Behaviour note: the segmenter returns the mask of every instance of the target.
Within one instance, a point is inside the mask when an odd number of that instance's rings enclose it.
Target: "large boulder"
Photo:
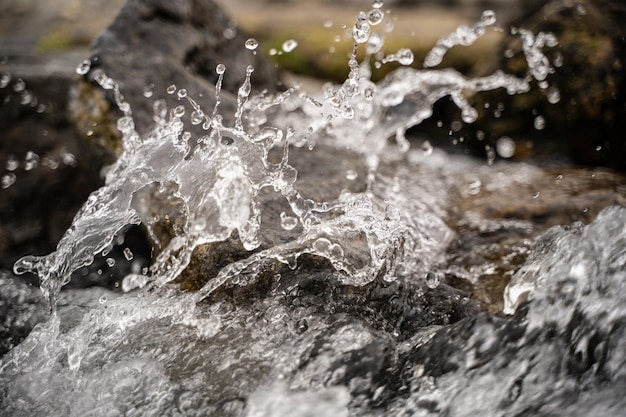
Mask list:
[[[160,99],[165,100],[169,108],[175,107],[180,99],[177,94],[168,94],[167,89],[172,85],[184,90],[208,112],[215,104],[216,65],[223,64],[227,67],[223,86],[222,102],[223,114],[232,114],[236,101],[233,96],[245,78],[246,68],[250,65],[254,66],[253,88],[275,90],[279,80],[275,67],[254,50],[248,50],[244,45],[249,36],[240,30],[213,0],[180,0],[172,1],[150,0],[129,0],[122,8],[115,20],[93,45],[89,65],[85,67],[85,80],[93,81],[96,70],[101,70],[119,84],[120,90],[131,107],[137,131],[145,135],[153,124],[153,103]],[[102,89],[92,83],[82,83],[74,93],[74,116],[80,129],[85,132],[97,130],[100,137],[112,138],[103,144],[115,155],[121,153],[121,145],[115,141],[116,129],[106,117],[116,107],[112,93],[106,96],[108,108],[102,104]],[[91,111],[95,107],[102,110]]]

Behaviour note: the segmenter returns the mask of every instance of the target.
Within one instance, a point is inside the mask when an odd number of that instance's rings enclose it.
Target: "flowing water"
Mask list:
[[[433,103],[448,95],[460,107],[463,123],[475,122],[477,115],[465,95],[504,87],[509,94],[527,93],[535,79],[545,91],[551,64],[541,50],[558,44],[551,34],[518,30],[529,65],[529,76],[523,79],[499,72],[483,78],[468,78],[451,69],[412,70],[410,49],[382,56],[383,39],[375,29],[382,22],[380,1],[375,1],[371,10],[357,15],[353,29],[354,51],[348,62],[350,73],[343,85],[326,84],[320,94],[291,89],[279,94],[250,95],[255,69],[250,67],[237,95],[237,109],[230,126],[220,111],[221,84],[229,69],[218,65],[217,106],[208,110],[184,88],[167,89],[181,100],[179,106],[167,110],[163,101],[154,101],[154,129],[144,138],[135,131],[132,111],[115,81],[97,69],[92,76],[103,89],[112,91],[122,115],[117,124],[123,136],[123,153],[107,172],[105,185],[91,195],[52,254],[22,257],[15,265],[15,273],[36,272],[53,314],[0,361],[0,405],[3,415],[115,416],[178,415],[271,416],[302,415],[585,415],[592,411],[614,416],[624,409],[624,400],[615,395],[624,388],[624,288],[626,263],[626,210],[608,208],[591,224],[552,229],[536,241],[525,264],[514,274],[505,294],[505,312],[513,318],[497,318],[480,312],[467,294],[439,285],[445,270],[445,252],[456,235],[445,220],[458,178],[475,162],[428,149],[412,151],[404,132],[432,115]],[[124,277],[123,294],[100,290],[60,293],[75,271],[92,263],[95,256],[109,251],[121,234],[140,223],[160,246],[150,269]],[[321,149],[349,155],[364,165],[345,168],[345,181],[362,183],[360,191],[335,190],[335,198],[322,200],[308,196],[307,175],[299,177],[296,161]],[[229,263],[195,292],[181,292],[175,283],[206,244],[216,245],[236,237],[248,255]],[[479,23],[441,38],[423,65],[434,68],[453,45],[469,45],[495,24],[495,14],[486,11]],[[377,84],[370,80],[370,65],[396,61],[403,65]],[[176,217],[171,235],[164,236],[159,223],[164,212]],[[283,209],[268,222],[268,200]],[[148,197],[155,191],[164,197],[156,208]],[[366,59],[357,62],[357,48],[365,48]],[[205,134],[197,137],[189,132],[200,125]],[[88,61],[77,69],[83,75],[90,71]],[[62,308],[57,306],[61,294],[67,294]],[[245,48],[256,49],[251,38]]]

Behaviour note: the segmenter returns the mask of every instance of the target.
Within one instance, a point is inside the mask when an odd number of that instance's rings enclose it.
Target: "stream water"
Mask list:
[[[446,219],[452,197],[476,161],[430,148],[411,149],[404,132],[432,115],[433,103],[448,95],[460,107],[463,123],[475,122],[477,115],[465,95],[503,88],[510,94],[526,93],[534,83],[547,91],[551,64],[542,51],[559,43],[551,34],[518,30],[529,67],[528,77],[520,78],[499,72],[483,78],[468,78],[451,69],[412,70],[413,55],[408,48],[382,56],[383,38],[376,30],[381,21],[382,0],[374,0],[371,10],[357,14],[353,30],[354,52],[347,63],[351,73],[342,85],[327,84],[319,94],[292,89],[276,94],[250,95],[255,69],[250,67],[237,95],[237,109],[230,126],[219,108],[222,81],[229,69],[218,64],[217,105],[209,110],[187,90],[173,86],[167,92],[178,96],[180,105],[167,110],[163,101],[154,101],[154,129],[144,138],[135,131],[132,111],[115,81],[97,69],[91,76],[103,89],[112,91],[122,115],[117,124],[123,136],[123,153],[107,172],[105,185],[91,195],[52,254],[22,257],[15,265],[15,273],[36,272],[53,315],[0,360],[0,415],[139,416],[159,415],[270,416],[590,415],[621,415],[626,406],[622,393],[626,386],[625,349],[626,210],[614,206],[603,211],[593,223],[554,228],[522,246],[530,253],[522,266],[515,269],[504,295],[505,318],[484,313],[468,295],[440,283],[449,270],[445,254],[455,236]],[[129,227],[141,223],[159,246],[150,269],[125,276],[121,293],[104,290],[60,291],[76,272],[110,250]],[[175,284],[209,243],[211,250],[234,238],[248,254],[230,262],[193,292],[181,292]],[[340,183],[361,184],[333,190],[333,199],[319,199],[309,195],[321,181],[327,189],[332,180],[308,175],[299,166],[318,151],[349,155]],[[479,22],[440,39],[423,65],[434,68],[453,45],[470,45],[496,23],[495,15],[487,10]],[[377,84],[370,80],[370,65],[396,61],[403,65]],[[510,168],[509,185],[533,168],[521,164]],[[160,222],[165,215],[175,218],[170,234],[164,234]],[[163,197],[156,205],[148,196],[156,190]],[[365,48],[366,59],[357,62],[357,48]],[[502,222],[499,227],[516,229],[527,226]],[[77,69],[82,75],[90,71],[88,61]],[[201,127],[206,134],[195,137],[192,126]]]

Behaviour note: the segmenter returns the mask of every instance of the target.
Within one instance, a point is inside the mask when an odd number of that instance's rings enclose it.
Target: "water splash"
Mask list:
[[[470,79],[453,70],[417,70],[402,66],[376,85],[370,80],[369,55],[360,64],[356,58],[357,47],[375,37],[377,50],[381,50],[384,39],[373,35],[367,13],[361,12],[356,18],[353,30],[354,50],[348,62],[350,73],[343,85],[326,85],[322,95],[309,95],[292,88],[281,94],[251,96],[253,68],[248,66],[245,80],[238,90],[234,126],[227,126],[219,111],[221,87],[226,67],[217,65],[216,106],[209,115],[186,90],[171,85],[167,92],[186,102],[191,111],[184,104],[168,110],[163,101],[154,101],[154,129],[144,138],[135,131],[131,109],[115,81],[98,69],[90,75],[103,89],[111,91],[123,115],[116,124],[123,136],[123,153],[107,173],[105,186],[91,195],[58,245],[56,251],[46,256],[27,256],[15,263],[15,273],[35,272],[40,276],[42,290],[54,310],[59,289],[68,282],[72,272],[92,262],[95,255],[111,245],[115,237],[131,225],[143,223],[154,238],[158,221],[140,197],[156,187],[180,205],[178,224],[171,239],[164,243],[152,267],[150,278],[133,276],[131,280],[143,284],[150,279],[158,287],[174,280],[187,266],[196,247],[205,243],[225,241],[236,231],[245,249],[251,251],[260,247],[262,234],[260,191],[269,187],[286,199],[293,214],[286,215],[281,225],[267,226],[288,228],[298,223],[302,226],[302,233],[290,242],[265,249],[227,267],[198,294],[200,299],[228,281],[246,282],[245,276],[255,277],[264,261],[277,260],[295,268],[298,258],[304,254],[312,254],[327,259],[341,275],[340,280],[347,284],[364,285],[379,276],[391,281],[397,277],[399,264],[404,273],[422,271],[426,265],[407,259],[405,254],[420,247],[427,248],[429,228],[402,216],[395,206],[406,206],[411,204],[389,195],[375,194],[382,179],[376,172],[382,155],[390,153],[387,138],[396,137],[395,155],[405,154],[410,147],[404,135],[406,130],[431,116],[433,103],[448,95],[461,108],[462,120],[471,124],[478,116],[463,94],[503,88],[510,94],[526,92],[530,87],[527,80],[498,72],[486,77]],[[295,188],[297,172],[288,162],[289,145],[312,147],[315,141],[365,154],[368,171],[367,192],[358,194],[344,193],[336,200],[317,202],[302,196]],[[451,38],[443,38],[429,56],[442,57],[452,43],[471,44],[496,18],[487,11],[473,28],[459,28]],[[541,48],[551,42],[549,36],[532,40],[530,32],[520,31],[527,46],[531,73],[541,80],[547,70]],[[408,65],[414,60],[411,50],[403,49],[386,59]],[[184,128],[188,122],[205,130],[204,136],[194,137]],[[281,160],[270,162],[270,150],[282,147]],[[259,43],[249,38],[245,46],[253,51]],[[90,71],[86,62],[79,66],[78,72]],[[379,10],[382,4],[376,1],[372,11]],[[444,243],[449,237],[439,236]]]

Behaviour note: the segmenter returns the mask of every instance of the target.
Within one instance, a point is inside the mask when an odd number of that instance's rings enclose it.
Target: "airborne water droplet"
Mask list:
[[[88,58],[78,65],[76,69],[76,73],[79,75],[83,75],[87,74],[90,70],[91,66],[91,62]]]
[[[427,156],[432,154],[434,150],[434,149],[431,143],[427,140],[425,140],[422,145],[421,148],[425,156],[426,155]]]
[[[494,11],[490,10],[485,10],[482,14],[481,18],[481,22],[485,25],[487,26],[495,24],[496,20],[496,15]]]
[[[11,172],[6,174],[1,177],[0,184],[2,189],[6,189],[8,188],[15,183],[16,179],[16,175]]]
[[[173,95],[176,90],[176,86],[177,85],[173,84],[169,86],[168,86],[166,90],[167,93],[171,95],[172,93]]]
[[[259,45],[257,40],[253,38],[250,38],[246,40],[244,44],[247,50],[253,50],[257,49],[258,45]]]
[[[219,76],[220,75],[224,74],[226,70],[226,66],[225,65],[220,63],[216,67],[216,72]]]
[[[124,248],[123,252],[125,259],[129,261],[133,259],[134,255],[131,249],[127,247],[128,248]]]
[[[290,39],[283,43],[282,48],[284,52],[290,52],[294,50],[298,45],[298,43],[296,40]]]
[[[516,145],[513,139],[509,137],[504,136],[499,139],[496,144],[496,151],[500,157],[505,158],[511,158],[515,153]]]
[[[545,127],[545,118],[542,116],[537,116],[534,120],[534,126],[536,130],[543,130]]]
[[[280,214],[281,222],[281,227],[285,230],[290,230],[294,229],[297,225],[298,223],[298,219],[294,217],[289,216],[285,215],[287,214],[283,212]]]
[[[187,90],[185,89],[180,89],[177,94],[177,97],[180,99],[185,98],[187,95]]]
[[[377,25],[381,23],[384,17],[384,13],[380,10],[378,9],[374,9],[369,12],[368,16],[368,20],[371,25]]]
[[[106,262],[109,267],[114,267],[116,262],[114,258],[108,258],[107,257]]]

